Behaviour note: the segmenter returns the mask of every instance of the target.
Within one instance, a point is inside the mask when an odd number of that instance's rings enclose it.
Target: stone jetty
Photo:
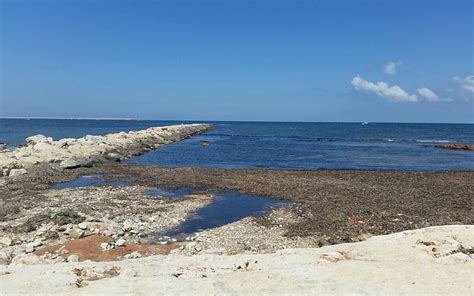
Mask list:
[[[61,169],[69,169],[81,167],[88,167],[107,160],[120,161],[159,148],[164,145],[174,143],[187,138],[195,134],[203,132],[211,128],[209,124],[188,124],[159,127],[154,127],[143,130],[109,134],[102,136],[94,136],[88,135],[79,139],[68,138],[55,141],[50,137],[39,135],[28,137],[25,144],[11,151],[5,150],[0,153],[0,176],[14,176],[24,174],[35,165],[48,163]]]

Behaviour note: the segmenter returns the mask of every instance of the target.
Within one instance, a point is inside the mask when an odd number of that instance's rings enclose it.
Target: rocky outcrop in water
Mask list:
[[[470,151],[474,151],[474,145],[462,144],[446,144],[442,145],[436,145],[433,147],[437,148],[453,150],[459,150]]]
[[[178,125],[162,127],[155,127],[144,130],[118,133],[101,136],[92,136],[88,135],[82,138],[75,139],[69,138],[63,139],[56,141],[49,137],[38,135],[30,137],[26,139],[26,144],[11,151],[5,151],[0,153],[0,176],[10,176],[24,174],[27,170],[35,165],[45,163],[50,163],[61,169],[69,169],[92,166],[93,164],[109,160],[118,161],[142,154],[151,150],[157,149],[163,145],[170,144],[184,139],[207,130],[212,126],[205,124],[189,124],[187,125]]]

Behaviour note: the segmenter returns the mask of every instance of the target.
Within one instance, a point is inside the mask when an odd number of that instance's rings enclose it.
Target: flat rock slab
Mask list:
[[[140,295],[163,294],[171,295],[184,294],[299,294],[400,295],[471,295],[474,265],[471,251],[474,244],[473,225],[456,225],[433,227],[374,237],[362,242],[307,249],[288,249],[269,254],[223,256],[210,254],[190,256],[179,255],[157,256],[113,262],[94,262],[62,263],[50,265],[13,265],[0,267],[0,285],[2,294],[31,294],[41,290],[51,294],[73,295],[78,294],[136,294]],[[95,277],[85,277],[91,274]]]

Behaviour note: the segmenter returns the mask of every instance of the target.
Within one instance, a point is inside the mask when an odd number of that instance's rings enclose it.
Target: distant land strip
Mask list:
[[[85,118],[65,117],[1,117],[0,115],[0,119],[22,119],[26,120],[33,119],[44,119],[63,120],[141,120],[138,118]]]

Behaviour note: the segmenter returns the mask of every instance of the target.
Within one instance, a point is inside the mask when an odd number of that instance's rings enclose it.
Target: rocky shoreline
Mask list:
[[[200,293],[296,293],[304,284],[305,292],[348,292],[363,284],[362,277],[350,283],[325,284],[316,279],[330,274],[335,278],[345,279],[356,270],[371,272],[375,280],[364,293],[396,292],[396,286],[389,286],[377,270],[390,268],[396,274],[400,274],[396,281],[412,293],[431,291],[441,294],[448,289],[441,282],[457,282],[460,292],[473,288],[467,276],[474,259],[474,243],[472,239],[472,171],[432,172],[245,170],[192,168],[170,168],[125,164],[116,162],[209,129],[209,125],[183,125],[150,129],[143,131],[56,141],[41,136],[29,137],[26,146],[0,154],[4,175],[0,180],[0,284],[3,293],[22,293],[48,286],[58,293],[154,293],[158,287],[144,283],[163,282],[164,291],[171,294],[193,291],[197,285],[207,287]],[[215,201],[214,192],[225,190],[287,200],[290,206],[272,209],[259,216],[250,216],[228,224],[191,233],[185,238],[168,237],[163,234],[187,221],[197,212]],[[92,175],[111,181],[95,186],[61,189],[53,185]],[[189,185],[193,190],[175,198],[149,193],[162,186],[173,188]],[[416,262],[431,271],[436,268],[435,277],[426,277]],[[250,278],[258,278],[251,291],[241,284]],[[291,274],[307,274],[304,278],[294,279]],[[230,283],[238,284],[240,288],[226,289]],[[41,279],[24,284],[25,278]]]
[[[187,138],[195,134],[204,132],[212,127],[206,124],[187,124],[162,127],[155,127],[144,130],[118,133],[101,136],[87,136],[77,139],[68,138],[55,141],[52,138],[41,135],[32,136],[27,138],[25,145],[10,151],[4,149],[0,153],[0,176],[14,176],[24,174],[32,167],[39,164],[48,163],[60,169],[68,169],[91,166],[96,163],[100,163],[109,160],[118,161],[142,154],[148,151],[156,149],[164,145],[173,143]]]
[[[200,254],[204,253],[227,254],[254,253],[269,253],[288,248],[317,247],[345,242],[357,242],[373,236],[435,225],[463,224],[472,225],[472,178],[473,172],[422,172],[318,171],[226,170],[189,168],[175,169],[106,162],[95,166],[59,171],[47,164],[31,168],[28,174],[3,179],[0,188],[0,262],[4,264],[15,262],[61,262],[93,260],[103,261],[170,253]],[[286,199],[292,202],[290,207],[275,209],[259,217],[248,217],[233,223],[195,233],[181,242],[172,237],[157,241],[154,233],[163,233],[183,223],[197,211],[213,202],[212,193],[216,190],[227,190]],[[113,180],[126,180],[132,183],[63,189],[56,189],[52,185],[94,174]],[[175,199],[146,194],[161,185],[171,187],[188,185],[200,189]],[[405,191],[400,184],[405,184]]]
[[[137,185],[83,187],[71,189],[50,189],[26,191],[25,189],[13,190],[21,179],[26,180],[26,174],[4,184],[8,191],[18,193],[1,200],[2,212],[0,216],[0,264],[35,263],[52,263],[90,260],[99,261],[119,260],[159,254],[177,253],[192,254],[204,253],[234,254],[246,252],[255,253],[269,253],[283,248],[316,246],[317,242],[314,237],[292,238],[284,235],[287,226],[300,220],[290,208],[276,209],[264,217],[272,226],[262,225],[256,217],[249,217],[224,226],[192,234],[183,241],[178,241],[172,237],[166,237],[157,242],[156,232],[162,233],[183,223],[193,213],[212,202],[212,195],[206,191],[191,193],[174,200],[166,197],[146,194],[153,188]],[[29,198],[24,198],[23,203],[13,203],[17,196],[24,196],[27,191]],[[35,175],[34,170],[28,175]]]

